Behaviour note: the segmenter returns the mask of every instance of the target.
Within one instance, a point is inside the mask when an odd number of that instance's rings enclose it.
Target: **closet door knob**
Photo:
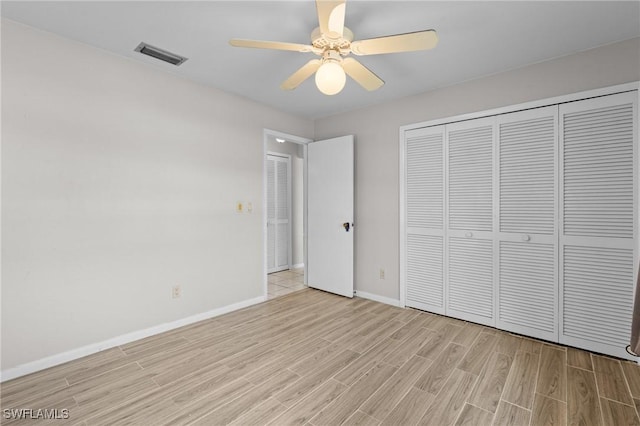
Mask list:
[[[472,232],[466,232],[465,235],[465,237],[470,238],[474,235],[473,234]]]
[[[531,237],[529,235],[525,234],[523,234],[522,237],[522,241],[530,241]]]

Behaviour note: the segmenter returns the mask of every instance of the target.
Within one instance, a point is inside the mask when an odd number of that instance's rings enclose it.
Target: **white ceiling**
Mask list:
[[[236,1],[185,1],[55,2],[2,2],[2,16],[113,52],[201,83],[213,86],[300,116],[316,118],[387,101],[615,42],[640,36],[640,1],[470,1],[375,1],[353,0],[347,2],[346,25],[355,33],[355,40],[433,28],[437,30],[440,38],[439,45],[431,51],[360,57],[360,61],[387,82],[379,91],[367,92],[350,79],[341,94],[326,97],[317,91],[312,77],[295,90],[286,92],[279,89],[280,83],[315,55],[284,51],[233,48],[227,43],[230,38],[243,38],[308,43],[310,33],[317,25],[314,2],[309,0],[285,1]],[[178,68],[137,53],[133,49],[142,41],[190,58]]]

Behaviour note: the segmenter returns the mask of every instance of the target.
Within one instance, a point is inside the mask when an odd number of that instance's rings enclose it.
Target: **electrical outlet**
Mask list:
[[[385,270],[382,268],[380,268],[379,271],[379,278],[382,280],[386,279],[385,278]]]
[[[172,296],[174,299],[182,297],[181,296],[181,286],[179,285],[175,285],[177,286],[173,286],[172,291]]]

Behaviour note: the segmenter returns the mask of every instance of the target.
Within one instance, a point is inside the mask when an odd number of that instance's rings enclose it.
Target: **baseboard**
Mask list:
[[[362,298],[390,305],[397,307],[401,306],[399,300],[390,298],[369,293],[357,290],[356,289],[355,295]]]
[[[92,344],[27,363],[0,372],[0,383],[74,360],[108,349],[191,324],[218,316],[260,303],[266,300],[265,296],[261,296],[256,298],[250,299],[184,318],[178,320],[129,333],[100,342]]]
[[[292,269],[301,268],[305,267],[304,266],[304,263],[297,263],[299,264],[295,264],[291,266]]]

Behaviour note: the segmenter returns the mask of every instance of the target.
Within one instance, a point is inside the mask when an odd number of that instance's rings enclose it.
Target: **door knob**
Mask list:
[[[346,222],[342,224],[342,225],[347,233],[348,232],[349,232],[351,226],[349,222]]]

